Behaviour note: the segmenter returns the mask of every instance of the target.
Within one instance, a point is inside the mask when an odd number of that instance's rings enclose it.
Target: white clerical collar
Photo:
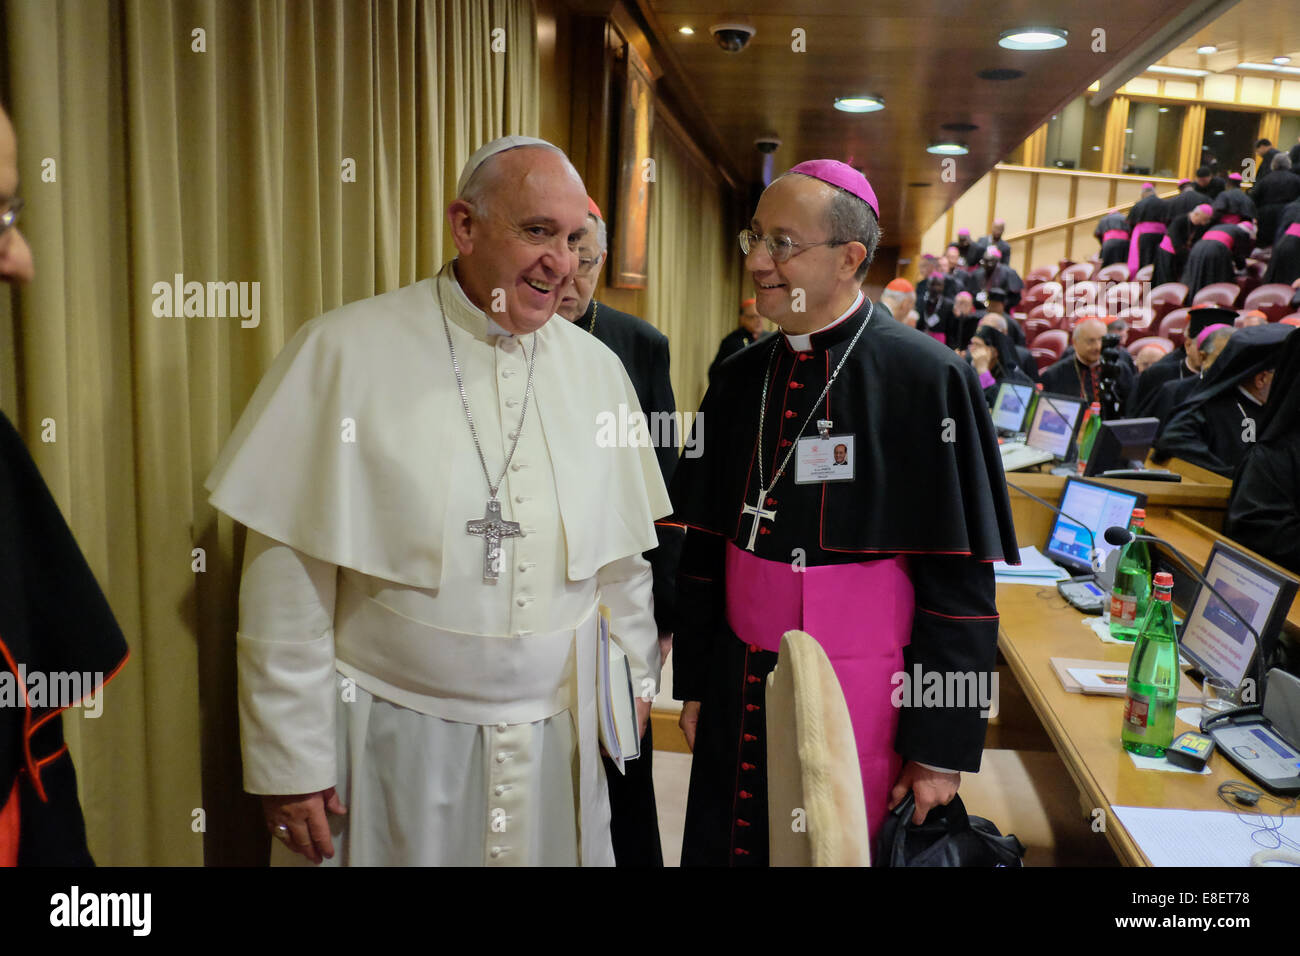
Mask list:
[[[811,336],[827,331],[841,323],[858,310],[864,299],[864,294],[859,290],[856,299],[849,309],[827,325],[813,332],[801,335],[794,335],[783,333],[791,349],[797,352],[811,351]]]
[[[463,289],[459,281],[454,264],[456,260],[453,260],[450,269],[450,284],[453,289],[453,294],[461,305],[472,313],[483,317],[486,326],[484,334],[488,336],[494,335],[508,337],[513,337],[514,333],[508,331],[494,321],[492,317],[474,305]]]
[[[1263,406],[1264,403],[1258,400],[1254,395],[1241,385],[1238,385],[1239,392],[1250,400],[1255,406]]]

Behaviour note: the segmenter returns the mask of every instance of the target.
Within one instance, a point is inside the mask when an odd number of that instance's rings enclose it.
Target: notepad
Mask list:
[[[639,757],[640,738],[629,662],[626,655],[611,638],[610,611],[603,604],[599,609],[599,623],[597,657],[598,665],[598,728],[600,740],[606,752],[621,773],[626,773],[625,761]]]

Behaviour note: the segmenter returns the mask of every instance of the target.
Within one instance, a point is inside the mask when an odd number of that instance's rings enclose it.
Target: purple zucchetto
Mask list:
[[[1203,203],[1196,206],[1193,211],[1206,215],[1213,215],[1213,208],[1208,204]]]
[[[865,202],[879,219],[879,210],[877,197],[871,185],[863,174],[847,164],[834,160],[821,159],[802,162],[791,168],[789,172],[802,174],[819,180],[848,192]]]
[[[1235,172],[1228,175],[1228,179],[1231,181],[1239,182],[1243,180],[1241,174]]]

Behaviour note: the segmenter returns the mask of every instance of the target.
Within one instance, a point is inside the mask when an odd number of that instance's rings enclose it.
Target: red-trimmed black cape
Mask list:
[[[839,326],[812,336],[812,351],[795,353],[780,334],[725,361],[705,397],[689,448],[703,450],[695,459],[683,454],[671,485],[675,521],[688,527],[680,565],[673,656],[674,697],[703,703],[695,742],[682,865],[763,864],[767,858],[765,680],[778,655],[741,642],[726,623],[725,543],[746,546],[752,519],[741,510],[757,496],[757,426],[765,368],[773,364],[763,436],[766,482],[798,436],[814,402],[864,320],[867,326],[803,436],[816,435],[816,419],[831,418],[834,433],[855,435],[855,481],[795,485],[794,461],[764,502],[778,517],[761,523],[754,553],[768,560],[816,566],[908,555],[917,608],[905,665],[929,671],[987,672],[996,664],[997,619],[992,560],[1019,556],[994,428],[975,372],[961,357],[926,335],[897,322],[885,307],[864,305]],[[986,723],[976,708],[906,708],[901,714],[894,748],[904,758],[957,771],[978,769]],[[871,594],[845,594],[843,599],[870,609]]]
[[[17,670],[48,675],[70,672],[100,674],[105,683],[124,665],[129,650],[106,600],[22,440],[6,416],[0,413],[0,672],[8,682],[17,680]],[[63,740],[60,707],[32,707],[0,706],[0,805],[9,799],[17,778],[20,806],[19,865],[94,865],[86,841],[73,764]]]

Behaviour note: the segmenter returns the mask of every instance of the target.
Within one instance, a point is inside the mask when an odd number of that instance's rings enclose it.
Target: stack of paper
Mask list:
[[[1040,585],[1066,579],[1069,574],[1045,556],[1034,545],[1020,548],[1020,566],[1012,566],[1002,561],[995,562],[994,568],[996,582]]]

